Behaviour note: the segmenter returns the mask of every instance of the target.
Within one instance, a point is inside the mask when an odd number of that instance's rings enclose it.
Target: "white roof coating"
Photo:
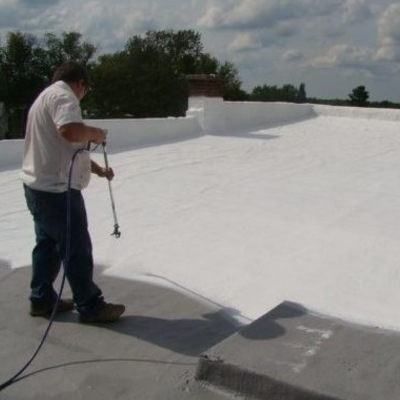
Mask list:
[[[372,110],[369,117],[353,118],[344,108],[341,116],[320,115],[298,122],[250,132],[223,132],[218,135],[202,135],[189,140],[137,148],[109,155],[109,162],[117,174],[112,185],[122,237],[117,240],[112,237],[113,223],[109,192],[105,181],[94,177],[85,194],[96,264],[104,273],[130,280],[148,280],[180,290],[204,300],[219,304],[244,322],[255,319],[285,300],[295,302],[320,312],[354,322],[400,330],[400,191],[400,142],[398,113],[393,111],[391,118],[376,118]],[[18,169],[3,169],[0,175],[1,198],[0,225],[2,236],[0,247],[0,266],[15,268],[30,265],[30,251],[34,242],[33,225],[25,203]],[[103,155],[98,151],[93,157],[101,163]],[[112,139],[112,122],[108,132]]]

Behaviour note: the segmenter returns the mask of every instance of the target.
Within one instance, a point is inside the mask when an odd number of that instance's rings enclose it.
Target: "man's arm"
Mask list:
[[[99,144],[103,143],[106,139],[105,131],[99,128],[86,125],[83,123],[69,123],[64,125],[59,128],[59,132],[63,138],[70,142],[86,142],[90,141]]]
[[[114,177],[114,172],[112,168],[105,169],[107,168],[102,167],[92,160],[91,161],[91,172],[99,176],[100,177],[104,177],[108,179],[108,180],[112,180]]]

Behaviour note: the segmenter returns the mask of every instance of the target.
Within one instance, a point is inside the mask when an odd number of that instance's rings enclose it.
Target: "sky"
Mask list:
[[[7,32],[18,30],[40,36],[46,32],[60,33],[72,30],[82,33],[84,39],[98,46],[100,53],[121,50],[130,37],[144,33],[148,30],[178,29],[193,29],[201,33],[205,50],[222,61],[232,61],[238,69],[245,90],[249,91],[257,85],[277,85],[292,84],[297,87],[305,82],[308,97],[346,99],[355,87],[364,85],[370,95],[370,100],[387,100],[400,102],[400,3],[390,0],[148,0],[0,0],[0,37],[4,43]]]
[[[399,110],[366,110],[363,118],[356,118],[358,109],[338,107],[334,116],[331,107],[322,107],[323,112],[293,123],[289,108],[274,111],[280,116],[281,124],[259,130],[245,129],[235,133],[228,126],[218,134],[202,135],[200,129],[189,134],[191,120],[173,119],[155,121],[96,121],[98,127],[107,122],[109,162],[115,172],[112,188],[121,235],[118,240],[111,236],[114,226],[110,197],[106,181],[95,176],[84,193],[97,271],[119,279],[150,282],[168,287],[220,307],[244,324],[256,319],[285,301],[293,302],[317,312],[357,323],[400,331],[399,303],[400,217]],[[22,145],[21,141],[0,141],[0,161],[6,153],[14,155],[0,172],[0,229],[2,233],[0,244],[0,268],[29,268],[34,236],[32,219],[25,204],[18,167]],[[226,106],[248,127],[265,112],[249,112],[250,105],[239,107],[234,103]],[[105,163],[99,148],[91,155],[100,165]],[[181,140],[168,140],[179,132]],[[104,294],[112,301],[113,292]],[[127,315],[135,315],[133,310],[127,310]]]

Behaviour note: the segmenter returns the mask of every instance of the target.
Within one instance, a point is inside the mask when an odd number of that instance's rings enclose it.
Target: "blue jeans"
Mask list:
[[[92,245],[88,229],[87,217],[84,200],[80,191],[71,189],[70,194],[70,208],[67,207],[68,192],[60,193],[52,193],[35,190],[24,185],[25,196],[28,208],[33,216],[36,239],[36,243],[32,252],[32,273],[30,301],[40,303],[53,304],[57,297],[53,284],[60,270],[61,264],[63,262],[65,274],[71,288],[78,312],[85,315],[94,311],[104,303],[101,291],[93,281],[93,266]],[[68,266],[66,264],[67,225],[67,218],[70,222]]]

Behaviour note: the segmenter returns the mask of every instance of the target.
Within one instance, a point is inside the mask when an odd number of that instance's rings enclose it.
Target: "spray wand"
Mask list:
[[[111,182],[109,179],[107,179],[110,196],[113,215],[114,221],[114,231],[110,234],[118,238],[122,235],[121,234],[117,218],[115,205]],[[104,157],[105,167],[107,171],[109,169],[108,158],[106,148],[106,142],[102,143]]]

